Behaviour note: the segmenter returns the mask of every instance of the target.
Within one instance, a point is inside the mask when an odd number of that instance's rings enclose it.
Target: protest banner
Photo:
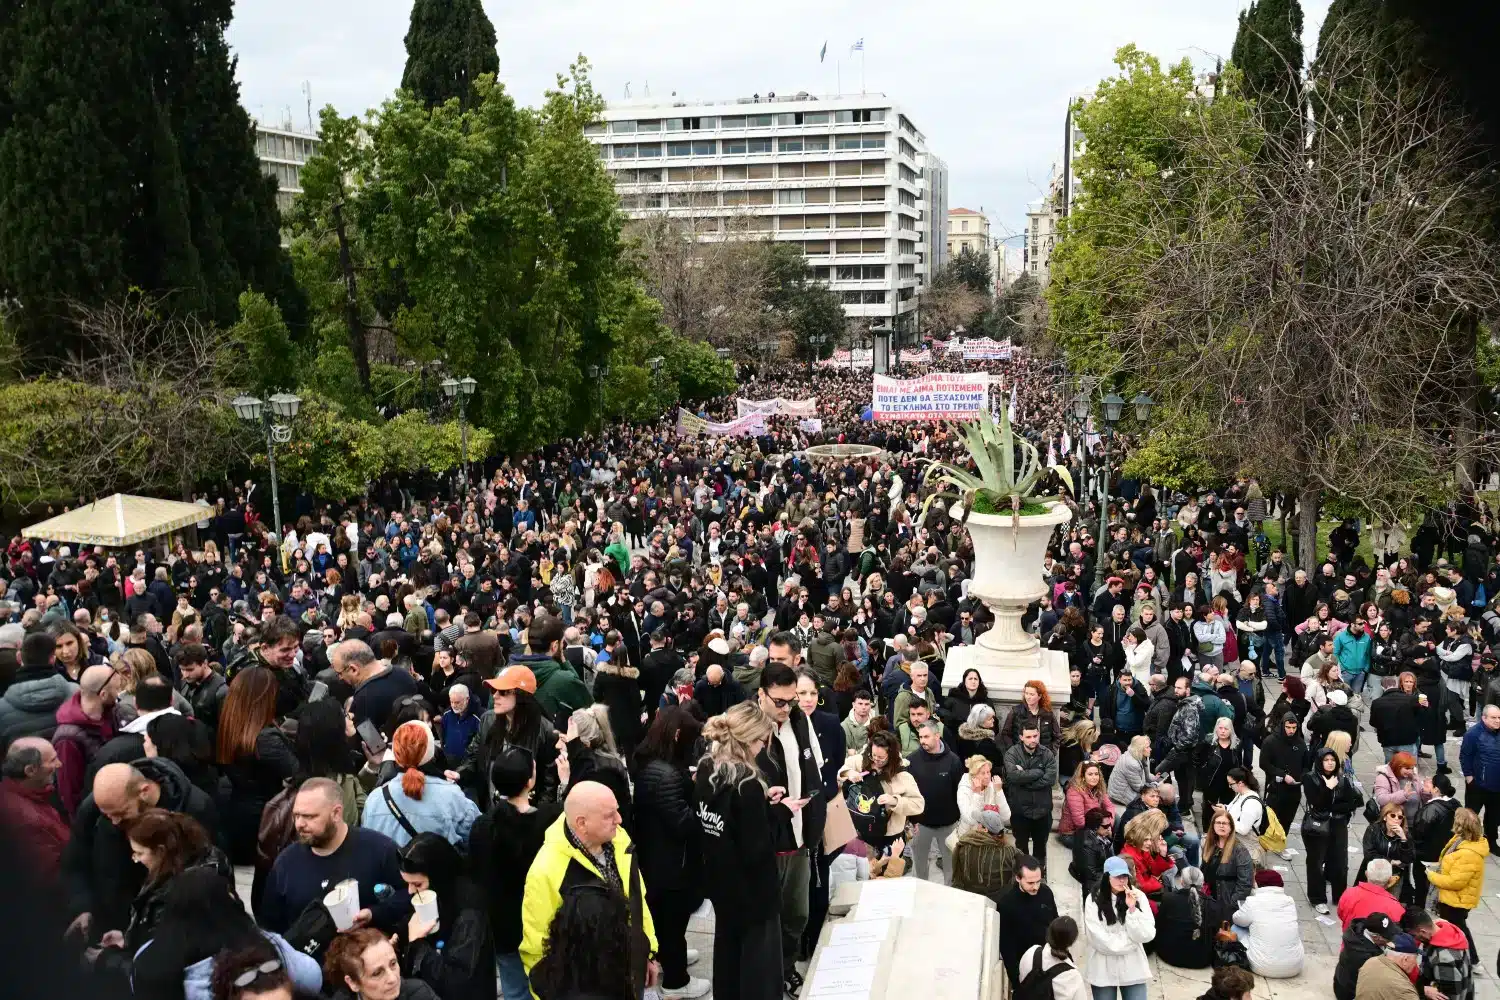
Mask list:
[[[798,421],[798,425],[799,429],[810,434],[820,433],[822,430],[822,420],[819,418],[809,418]]]
[[[875,421],[911,420],[971,419],[987,407],[990,381],[988,373],[936,373],[910,380],[900,380],[878,375],[873,380],[872,416]]]
[[[742,417],[752,413],[792,416],[802,418],[810,418],[816,414],[817,401],[815,397],[798,400],[787,399],[781,397],[760,401],[737,399],[737,415]]]
[[[683,436],[703,434],[710,436],[732,436],[757,435],[765,433],[765,414],[754,413],[739,417],[731,421],[722,423],[709,421],[679,407],[677,425],[677,433]]]

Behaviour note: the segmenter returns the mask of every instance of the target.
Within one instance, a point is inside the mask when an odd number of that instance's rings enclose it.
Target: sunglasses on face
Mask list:
[[[791,698],[776,698],[767,696],[768,698],[775,707],[784,709],[796,704],[797,700],[795,697]]]

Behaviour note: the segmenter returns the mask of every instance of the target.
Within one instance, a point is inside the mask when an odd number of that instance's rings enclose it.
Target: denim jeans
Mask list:
[[[1199,867],[1201,859],[1200,854],[1201,837],[1199,833],[1184,829],[1182,832],[1173,834],[1189,866]]]
[[[504,1000],[530,1000],[530,992],[529,981],[522,961],[517,951],[496,954],[496,965]]]
[[[1418,756],[1420,744],[1405,744],[1403,745],[1395,745],[1382,747],[1385,763],[1389,764],[1395,753],[1402,752],[1408,752],[1414,759]]]
[[[1267,649],[1261,671],[1265,675],[1269,675],[1269,668],[1274,662],[1277,677],[1285,678],[1285,653],[1284,636],[1280,631],[1268,630],[1265,635]]]
[[[1147,1000],[1148,991],[1146,982],[1115,987],[1090,985],[1093,1000],[1115,1000],[1117,990],[1121,1000]]]

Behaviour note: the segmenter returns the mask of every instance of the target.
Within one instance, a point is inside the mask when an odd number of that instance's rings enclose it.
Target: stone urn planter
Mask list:
[[[1021,653],[1036,649],[1039,645],[1037,640],[1021,629],[1020,620],[1030,604],[1047,596],[1047,585],[1041,574],[1047,546],[1056,527],[1072,520],[1072,511],[1063,503],[1053,503],[1047,513],[1016,518],[1011,516],[971,513],[965,525],[974,545],[974,569],[970,591],[995,613],[996,625],[977,640],[978,644],[1000,651]],[[962,506],[957,505],[949,512],[956,518],[962,518]]]

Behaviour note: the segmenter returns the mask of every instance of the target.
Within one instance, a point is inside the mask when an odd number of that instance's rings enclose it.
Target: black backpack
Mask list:
[[[1021,982],[1015,986],[1011,1000],[1053,1000],[1053,981],[1063,973],[1074,968],[1072,964],[1061,962],[1044,971],[1041,967],[1044,949],[1046,945],[1038,946],[1036,955],[1030,971],[1024,975]]]
[[[874,843],[884,837],[888,821],[887,808],[876,801],[884,792],[879,776],[872,772],[859,782],[849,782],[844,789],[844,798],[852,823],[859,838],[866,843]]]

